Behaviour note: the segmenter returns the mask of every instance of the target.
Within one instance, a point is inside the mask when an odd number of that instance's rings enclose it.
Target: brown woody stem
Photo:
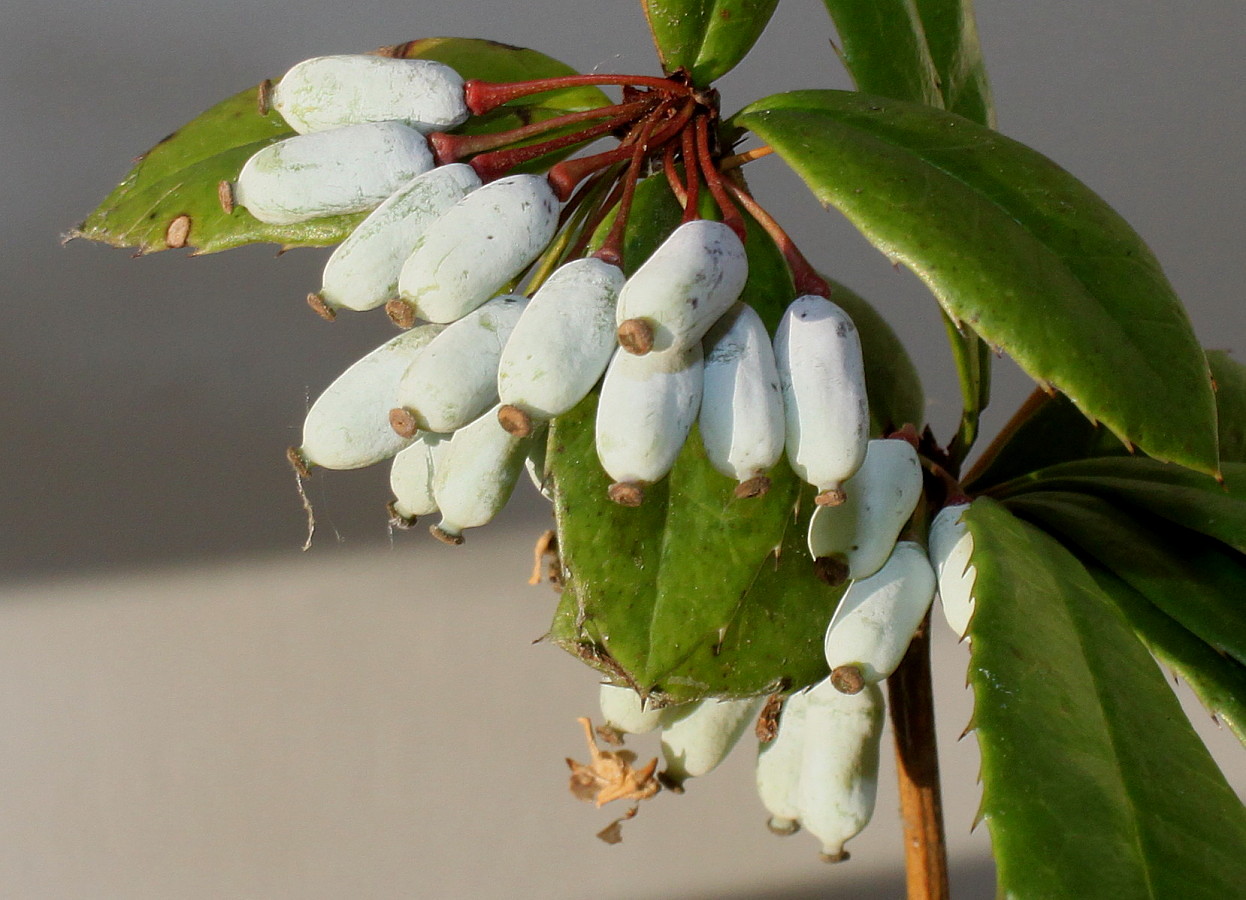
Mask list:
[[[685,195],[683,203],[684,211],[681,223],[686,223],[699,217],[699,200],[700,184],[699,167],[696,162],[696,155],[695,134],[686,128],[681,134],[682,152],[684,161],[686,182]]]
[[[900,800],[903,821],[908,900],[950,900],[948,872],[940,790],[932,688],[929,629],[930,617],[928,613],[897,670],[888,679],[889,707],[895,738]]]

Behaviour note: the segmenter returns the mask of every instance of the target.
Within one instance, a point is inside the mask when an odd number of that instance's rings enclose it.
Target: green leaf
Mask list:
[[[824,0],[840,38],[839,54],[860,92],[944,108],[984,125],[994,125],[991,99],[971,4],[957,0]]]
[[[1246,367],[1232,359],[1226,352],[1213,350],[1206,353],[1216,390],[1216,400],[1218,412],[1219,447],[1220,457],[1223,461],[1246,463]]]
[[[1151,253],[1124,221],[1085,186],[1035,151],[963,118],[925,106],[837,91],[803,91],[771,96],[743,110],[733,121],[758,133],[794,168],[820,200],[840,210],[887,256],[908,266],[927,284],[948,313],[993,344],[1008,351],[1032,378],[1060,389],[1086,414],[1153,457],[1213,474],[1217,469],[1215,411],[1207,364],[1180,303]]]
[[[994,126],[994,110],[971,0],[915,0],[931,56],[938,72],[940,91],[945,109],[983,125]]]
[[[1003,502],[1010,511],[1045,528],[1114,574],[1216,650],[1246,664],[1246,558],[1223,545],[1149,515],[1125,510],[1094,496],[1072,492],[1042,491],[1012,497]]]
[[[1148,600],[1117,577],[1097,566],[1088,568],[1101,589],[1117,606],[1152,654],[1187,682],[1209,712],[1227,725],[1242,742],[1246,744],[1246,666],[1217,652],[1157,608]]]
[[[797,518],[793,509],[804,488],[782,460],[771,472],[772,487],[764,497],[741,500],[733,496],[734,481],[719,474],[707,461],[694,428],[670,476],[646,488],[646,501],[638,508],[624,508],[606,498],[610,480],[600,466],[593,444],[596,394],[553,422],[547,459],[554,478],[560,552],[565,574],[564,592],[550,637],[562,647],[595,663],[617,681],[679,702],[709,695],[739,697],[810,684],[826,675],[821,636],[843,589],[832,589],[816,579],[804,538],[809,513]],[[805,490],[804,509],[810,509],[811,497]]]
[[[1080,563],[1049,536],[1021,522],[991,500],[978,499],[965,516],[975,543],[977,609],[970,627],[972,650],[969,678],[975,695],[975,727],[982,758],[983,814],[991,832],[1001,896],[1028,898],[1219,900],[1236,894],[1246,881],[1246,812],[1190,726],[1152,659]]]
[[[1221,485],[1208,477],[1183,468],[1140,457],[1077,460],[1043,469],[999,486],[991,491],[992,496],[1002,498],[1037,492],[1063,491],[1080,492],[1100,497],[1125,510],[1144,511],[1220,541],[1246,554],[1246,464],[1224,463],[1225,484]]]
[[[831,299],[849,314],[857,328],[861,340],[871,419],[871,434],[876,436],[894,431],[910,422],[920,431],[925,422],[925,398],[919,375],[913,361],[888,323],[869,302],[843,284],[827,279],[831,287]]]
[[[265,240],[288,247],[333,245],[345,238],[365,214],[332,216],[292,225],[275,226],[261,223],[239,206],[229,215],[220,206],[218,183],[235,179],[246,160],[265,145],[294,133],[275,111],[260,112],[257,88],[245,90],[208,110],[146,152],[125,179],[71,235],[149,253],[170,248],[169,235],[181,233],[178,225],[188,229],[182,238],[174,237],[173,246],[194,248],[198,253],[214,252]],[[378,51],[391,56],[434,59],[452,66],[465,77],[499,81],[526,80],[574,73],[571,68],[535,51],[482,40],[439,38],[412,42]],[[485,116],[475,118],[460,130],[471,133],[495,132],[610,102],[596,88],[574,88],[517,100]],[[547,166],[553,158],[547,156],[534,164]]]
[[[915,0],[823,0],[838,33],[840,45],[837,49],[858,90],[866,93],[940,107],[944,104],[939,88],[939,74],[931,55]]]
[[[1123,444],[1108,431],[1090,421],[1062,394],[1051,395],[1036,388],[982,454],[963,480],[969,493],[980,493],[1000,484],[1062,462],[1100,456],[1124,456],[1127,452]]]
[[[685,69],[697,85],[706,86],[732,69],[749,51],[769,22],[778,0],[642,0],[645,14],[664,69],[668,74]]]

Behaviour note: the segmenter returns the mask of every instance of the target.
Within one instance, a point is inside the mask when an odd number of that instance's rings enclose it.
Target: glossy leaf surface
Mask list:
[[[983,814],[991,832],[1001,896],[1024,898],[1220,898],[1233,895],[1246,880],[1246,811],[1189,725],[1153,660],[1083,566],[1051,537],[1017,519],[996,503],[980,498],[965,517],[975,541],[977,611],[970,627],[972,650],[969,679],[975,695],[975,727],[982,758]]]
[[[1085,186],[1035,151],[960,117],[924,106],[838,91],[800,91],[768,97],[744,110],[733,119],[772,145],[823,202],[840,210],[888,257],[909,267],[926,283],[949,314],[1013,356],[1029,375],[1066,393],[1083,413],[1154,457],[1211,473],[1217,469],[1215,409],[1207,366],[1184,311],[1152,254],[1128,225]]]
[[[247,159],[265,145],[294,133],[275,111],[261,112],[258,87],[242,92],[218,104],[160,142],[140,159],[128,176],[71,235],[152,253],[169,248],[185,246],[204,254],[256,242],[273,242],[287,247],[332,245],[344,239],[365,214],[326,217],[292,225],[273,226],[258,221],[240,206],[227,214],[219,201],[218,183],[235,179]],[[380,51],[397,57],[434,59],[452,66],[466,77],[508,81],[572,74],[571,68],[535,51],[482,40],[439,38],[411,42]],[[609,101],[595,88],[576,88],[524,98],[470,122],[463,130],[473,132],[500,131],[570,111],[595,107]]]
[[[1215,541],[1146,514],[1124,510],[1103,499],[1086,494],[1044,490],[1009,498],[1004,504],[1014,513],[1038,524],[1114,574],[1216,650],[1246,664],[1246,557]]]
[[[1230,728],[1240,741],[1246,742],[1246,666],[1219,653],[1160,610],[1146,598],[1114,575],[1097,566],[1089,570],[1102,590],[1117,606],[1152,654],[1189,685],[1209,712]]]
[[[1000,486],[991,492],[994,497],[1006,497],[1054,491],[1080,492],[1103,498],[1124,511],[1135,510],[1161,517],[1175,524],[1218,540],[1246,554],[1246,464],[1224,463],[1225,484],[1221,485],[1209,477],[1175,466],[1140,457],[1077,460],[1043,469]]]
[[[729,71],[747,54],[770,20],[778,0],[643,0],[644,11],[664,69],[668,74],[683,69],[689,72],[697,85],[706,86]]]
[[[994,126],[995,122],[992,100],[971,0],[915,0],[931,57],[938,73],[940,91],[945,109],[984,125]]]
[[[939,89],[939,75],[930,53],[920,15],[915,0],[823,0],[839,36],[839,54],[858,90],[866,93],[941,107],[943,99]]]

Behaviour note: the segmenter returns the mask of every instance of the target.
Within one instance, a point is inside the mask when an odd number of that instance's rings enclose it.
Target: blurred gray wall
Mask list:
[[[804,835],[782,842],[765,835],[744,749],[680,799],[663,795],[627,827],[622,847],[605,847],[590,836],[611,818],[567,797],[563,756],[583,754],[573,717],[594,710],[595,677],[567,655],[529,642],[546,628],[552,596],[524,585],[531,538],[548,514],[530,494],[457,552],[415,534],[389,537],[381,508],[387,496],[384,470],[316,476],[309,487],[321,524],[311,555],[299,555],[305,523],[282,450],[297,438],[305,406],[341,369],[392,332],[379,314],[323,323],[302,305],[326,253],[255,248],[190,260],[175,252],[133,261],[126,252],[58,240],[126,173],[127,161],[213,102],[307,57],[436,35],[477,35],[548,50],[583,70],[654,70],[635,2],[280,3],[8,2],[0,13],[0,310],[0,461],[0,896],[70,900],[476,897],[899,897],[900,849],[888,750],[876,822],[852,845],[854,863],[827,871]],[[1246,351],[1243,167],[1244,13],[1239,1],[1094,3],[980,3],[980,22],[1004,132],[1044,151],[1107,197],[1157,250],[1206,344]],[[769,160],[751,168],[753,185],[818,264],[876,301],[906,340],[928,382],[931,421],[945,438],[958,413],[953,375],[935,309],[913,277],[894,269]],[[956,739],[970,716],[963,649],[938,628],[936,676],[955,896],[994,896],[984,828],[970,833],[978,798],[974,742]],[[722,84],[726,109],[773,90],[848,85],[829,48],[821,4],[788,1],[750,60]],[[998,427],[1028,388],[1005,361],[986,431]],[[1240,761],[1234,740],[1193,715],[1215,752]]]
[[[0,15],[0,203],[4,253],[0,260],[0,290],[5,312],[0,340],[0,452],[8,478],[0,496],[0,571],[8,579],[235,554],[297,553],[304,521],[281,451],[297,438],[305,406],[343,367],[391,333],[380,314],[322,323],[302,306],[326,252],[301,250],[278,258],[265,246],[189,260],[177,251],[133,261],[125,251],[59,240],[126,173],[128,161],[205,107],[310,55],[366,49],[422,35],[477,35],[545,49],[581,69],[651,71],[655,66],[637,4],[528,0],[520,4],[297,1],[268,4],[10,0]],[[1245,12],[1237,0],[1181,5],[1098,1],[1075,4],[980,2],[979,18],[1003,131],[1049,154],[1116,205],[1153,246],[1187,304],[1203,342],[1241,350],[1246,329],[1242,314],[1244,193]],[[833,214],[823,213],[775,160],[751,167],[753,183],[818,264],[876,301],[906,339],[928,381],[931,419],[944,437],[958,413],[953,375],[934,307],[913,277],[893,269]],[[821,4],[786,2],[750,59],[722,84],[726,110],[777,89],[849,85],[828,44],[829,30]],[[375,544],[388,539],[381,506],[388,495],[382,469],[316,477],[310,486],[326,538],[316,550]],[[1005,361],[987,431],[1003,421],[1028,388]]]

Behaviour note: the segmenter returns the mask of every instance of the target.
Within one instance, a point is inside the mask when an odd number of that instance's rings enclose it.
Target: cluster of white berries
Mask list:
[[[818,541],[853,534],[843,551],[853,579],[827,627],[824,646],[830,677],[784,698],[776,726],[760,724],[756,778],[759,795],[770,816],[768,826],[777,834],[791,834],[803,827],[820,841],[822,857],[830,862],[848,858],[843,845],[868,825],[874,811],[885,703],[880,683],[897,669],[938,588],[947,622],[963,638],[974,609],[973,539],[961,517],[968,507],[961,502],[944,507],[932,523],[929,555],[916,543],[895,538],[912,511],[921,485],[914,452],[905,440],[872,441],[864,465],[844,486],[848,499],[842,506],[819,508]],[[762,707],[762,698],[704,701],[652,710],[633,689],[603,684],[599,701],[605,726],[618,732],[638,734],[661,730],[665,770],[659,777],[666,786],[680,788],[686,779],[712,771],[737,744]]]
[[[758,755],[757,784],[776,832],[803,826],[822,841],[825,858],[836,859],[873,814],[883,702],[879,684],[897,668],[938,587],[950,622],[963,637],[973,607],[972,540],[961,521],[962,504],[945,508],[933,522],[929,554],[917,543],[899,538],[922,493],[922,469],[913,444],[901,438],[871,440],[860,340],[850,318],[817,293],[799,297],[787,308],[772,341],[757,312],[740,300],[748,274],[746,251],[735,229],[719,222],[693,218],[677,228],[629,278],[609,258],[578,258],[555,268],[529,298],[513,290],[559,231],[562,203],[545,175],[515,174],[484,183],[470,164],[436,165],[424,134],[454,127],[469,118],[461,77],[438,62],[340,55],[308,60],[292,68],[272,92],[271,104],[299,134],[265,147],[247,162],[226,196],[265,222],[280,223],[372,210],[330,258],[311,304],[324,315],[383,307],[406,330],[350,367],[319,397],[306,417],[302,444],[291,456],[301,467],[356,468],[392,458],[393,518],[403,523],[440,511],[434,536],[458,544],[464,529],[486,524],[507,502],[526,460],[538,485],[544,477],[542,429],[601,385],[595,439],[612,500],[631,507],[644,501],[644,488],[668,474],[695,421],[712,466],[736,481],[738,498],[760,497],[770,488],[767,473],[785,453],[791,469],[818,491],[807,539],[820,576],[832,585],[851,581],[826,629],[827,680],[786,697],[777,727]],[[713,769],[756,718],[762,699],[710,701],[651,711],[634,690],[605,685],[601,703],[607,724],[618,732],[662,731],[668,788]]]

